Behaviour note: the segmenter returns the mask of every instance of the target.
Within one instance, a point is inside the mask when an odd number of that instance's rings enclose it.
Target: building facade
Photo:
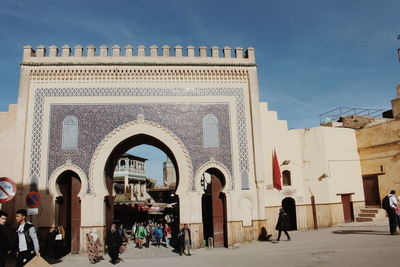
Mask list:
[[[7,128],[1,131],[0,144],[14,156],[1,158],[2,176],[12,177],[18,185],[18,197],[3,207],[11,211],[25,206],[24,197],[29,191],[38,191],[42,196],[41,212],[33,219],[44,234],[61,220],[75,221],[70,230],[73,253],[83,251],[86,233],[95,227],[103,235],[112,218],[110,204],[114,172],[119,160],[128,149],[143,144],[154,146],[164,151],[173,164],[176,174],[176,186],[174,194],[179,198],[179,223],[190,225],[194,247],[202,247],[206,230],[211,231],[217,246],[230,246],[234,243],[257,239],[261,226],[267,226],[271,232],[276,221],[279,207],[283,205],[290,213],[293,229],[307,229],[326,226],[345,221],[346,213],[351,206],[355,213],[364,203],[360,166],[354,130],[323,127],[289,131],[285,121],[278,121],[276,112],[267,110],[267,104],[260,102],[254,49],[228,48],[186,47],[136,47],[126,46],[122,52],[120,46],[113,46],[110,52],[107,46],[101,46],[98,52],[94,46],[51,48],[25,46],[21,66],[18,104],[0,116],[1,120]],[[282,164],[286,183],[280,192],[272,187],[272,152],[274,148]],[[62,203],[73,203],[66,208],[56,200],[68,193],[71,197]],[[205,187],[204,173],[209,173],[209,186]],[[73,209],[74,213],[67,218],[65,209]],[[205,214],[205,210],[212,210],[211,214]]]

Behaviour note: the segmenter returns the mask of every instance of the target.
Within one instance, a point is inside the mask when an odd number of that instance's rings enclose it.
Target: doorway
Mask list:
[[[367,176],[363,176],[363,184],[365,200],[365,205],[368,206],[379,206],[380,208],[381,203],[379,189],[378,175],[369,175]]]
[[[226,206],[226,200],[225,195],[222,191],[225,185],[225,180],[223,174],[217,169],[212,168],[207,170],[202,179],[202,184],[204,191],[202,198],[202,208],[203,230],[204,239],[207,246],[222,247],[227,247],[227,233]],[[213,244],[208,243],[211,237],[213,240]]]
[[[288,231],[295,230],[297,230],[297,226],[296,209],[296,204],[294,199],[290,197],[286,197],[286,198],[282,200],[282,207],[285,211],[287,213],[288,219],[287,217],[288,225]]]
[[[62,196],[58,197],[56,201],[58,205],[58,224],[64,228],[65,232],[65,247],[64,254],[73,253],[79,253],[80,247],[80,238],[81,216],[81,202],[78,196],[79,192],[81,188],[81,181],[79,177],[75,172],[71,171],[65,171],[58,177],[57,182]]]

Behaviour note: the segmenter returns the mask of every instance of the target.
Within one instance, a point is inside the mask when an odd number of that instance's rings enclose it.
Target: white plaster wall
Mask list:
[[[8,177],[15,180],[13,169],[14,157],[10,156],[15,154],[15,141],[16,125],[17,105],[10,105],[8,112],[0,112],[0,146],[1,150],[0,157],[0,177]]]
[[[305,200],[304,195],[303,164],[301,145],[298,139],[298,135],[287,129],[287,121],[277,120],[277,113],[273,111],[268,111],[268,103],[260,103],[261,126],[263,145],[264,169],[265,185],[265,206],[280,206],[283,198],[287,197],[291,197],[295,199],[297,204],[303,204]],[[284,160],[290,160],[289,165],[284,165],[280,166],[281,172],[288,169],[291,173],[292,186],[283,186],[282,191],[279,191],[273,187],[272,164],[272,155],[275,148],[280,165]]]
[[[276,112],[268,111],[268,103],[260,103],[263,141],[264,169],[264,174],[266,182],[265,199],[265,206],[279,206],[283,198],[289,196],[295,199],[297,204],[311,204],[310,197],[314,195],[317,204],[340,203],[341,199],[338,193],[356,193],[352,196],[353,201],[364,201],[360,164],[354,130],[342,128],[322,127],[316,127],[308,129],[302,129],[288,130],[286,121],[278,121]],[[280,165],[284,160],[290,160],[289,164],[280,166],[281,172],[288,169],[291,173],[292,186],[283,186],[282,192],[272,188],[272,152],[275,147]]]

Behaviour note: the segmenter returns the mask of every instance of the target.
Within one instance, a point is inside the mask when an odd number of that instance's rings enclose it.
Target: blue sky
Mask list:
[[[6,111],[9,104],[17,103],[19,66],[22,55],[22,46],[28,44],[33,46],[94,45],[157,45],[207,46],[254,47],[256,51],[261,101],[269,102],[269,109],[278,111],[278,118],[288,121],[289,128],[302,128],[318,126],[320,114],[340,106],[390,109],[390,100],[395,97],[395,87],[399,80],[399,64],[397,53],[400,43],[396,38],[400,33],[400,22],[399,17],[400,1],[396,0],[250,0],[246,1],[226,0],[115,0],[111,1],[99,0],[45,0],[0,0],[0,111]]]

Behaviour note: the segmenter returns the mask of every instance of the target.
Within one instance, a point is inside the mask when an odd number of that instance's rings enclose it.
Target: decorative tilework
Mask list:
[[[31,152],[30,173],[30,177],[38,176],[40,172],[40,166],[41,160],[40,156],[42,147],[41,140],[43,125],[43,119],[44,99],[47,97],[66,97],[77,96],[81,97],[94,96],[102,97],[123,96],[219,96],[233,96],[235,99],[235,104],[237,119],[237,129],[239,141],[239,153],[240,171],[249,170],[247,130],[245,111],[245,104],[243,90],[239,88],[151,88],[58,88],[36,88],[33,121],[33,126]],[[100,129],[104,126],[107,127],[110,121],[106,121],[102,124],[97,124],[92,120],[84,120],[92,125],[91,129]],[[176,118],[165,116],[164,110],[157,115],[167,118],[175,124],[182,121]],[[135,118],[132,113],[124,113],[117,109],[109,114],[109,116],[121,114],[132,114],[131,120]],[[58,166],[53,166],[50,158],[55,152],[50,149],[49,154],[49,164],[48,171]],[[147,117],[148,115],[141,108],[136,114],[143,114]],[[98,106],[105,109],[105,106],[116,106],[114,105],[91,105],[91,107]],[[229,164],[226,164],[226,159],[220,161],[231,167],[231,158],[229,158]],[[194,167],[202,164],[193,160]],[[188,129],[194,129],[186,126],[182,127],[187,133]],[[84,153],[84,157],[91,158],[91,154]],[[80,126],[84,122],[77,116]],[[186,113],[181,110],[178,111],[181,116]],[[216,114],[212,109],[206,112]],[[185,109],[190,110],[192,105]],[[80,153],[84,152],[80,150],[75,152]],[[63,115],[73,115],[73,113],[65,114]],[[66,151],[69,153],[74,153],[74,151]],[[193,151],[190,153],[201,153],[199,152]],[[210,154],[203,157],[209,158]],[[215,151],[209,151],[214,155]],[[51,123],[52,127],[57,124]],[[216,107],[216,104],[209,107]],[[64,106],[61,110],[66,110]],[[201,161],[202,157],[197,157]],[[97,114],[103,114],[101,111]],[[220,122],[222,118],[218,118]]]

